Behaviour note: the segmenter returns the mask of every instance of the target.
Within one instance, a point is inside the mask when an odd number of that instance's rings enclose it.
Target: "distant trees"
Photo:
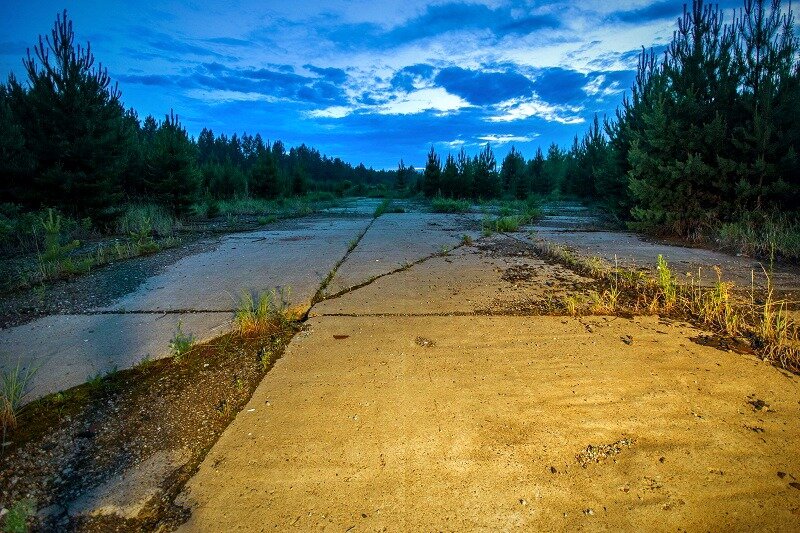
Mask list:
[[[21,83],[12,75],[5,84],[0,84],[0,203],[22,204],[30,208],[55,207],[68,214],[105,222],[115,215],[125,201],[158,201],[182,216],[188,214],[192,204],[207,198],[225,199],[252,195],[264,198],[304,194],[311,190],[325,190],[342,194],[351,186],[391,182],[395,173],[359,166],[355,168],[340,159],[323,156],[315,149],[302,145],[287,151],[281,140],[266,144],[260,135],[216,135],[208,128],[203,129],[195,142],[172,112],[161,123],[150,116],[141,121],[133,108],[125,112],[117,86],[112,84],[106,69],[96,62],[89,45],[77,46],[72,24],[65,11],[57,16],[52,32],[41,39],[24,60],[27,81]]]

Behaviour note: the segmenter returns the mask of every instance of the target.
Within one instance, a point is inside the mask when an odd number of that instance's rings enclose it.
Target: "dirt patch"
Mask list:
[[[475,246],[481,251],[492,257],[529,257],[541,259],[532,245],[513,238],[504,238],[502,239],[489,239],[478,241]]]
[[[731,351],[739,354],[752,355],[756,355],[749,341],[745,339],[734,338],[723,336],[716,334],[704,334],[705,333],[689,339],[699,345],[712,347],[724,351]]]
[[[229,334],[197,346],[179,363],[169,358],[150,362],[38,400],[25,407],[19,417],[19,429],[8,437],[9,443],[4,447],[0,475],[0,502],[14,502],[26,497],[33,498],[40,512],[40,527],[45,530],[90,531],[118,531],[151,530],[157,526],[185,520],[184,511],[171,505],[174,495],[191,475],[210,447],[250,398],[254,389],[283,350],[294,329],[258,337]],[[132,518],[104,514],[104,510],[133,509]],[[133,486],[119,486],[127,477]],[[150,486],[143,486],[142,479],[150,479]],[[125,502],[132,497],[139,500]]]

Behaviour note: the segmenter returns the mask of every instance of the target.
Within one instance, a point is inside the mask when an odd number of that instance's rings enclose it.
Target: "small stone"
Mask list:
[[[632,345],[633,343],[633,337],[629,335],[625,335],[620,337],[623,342],[627,345]]]
[[[594,514],[594,513],[593,509],[589,508],[588,508],[584,510],[583,513],[588,516],[593,516]]]
[[[520,504],[524,506],[526,506],[528,503],[526,499],[522,498],[520,498],[519,501]]]

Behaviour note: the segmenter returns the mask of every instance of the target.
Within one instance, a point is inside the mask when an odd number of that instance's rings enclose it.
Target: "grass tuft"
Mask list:
[[[3,432],[2,436],[4,443],[7,433],[17,428],[17,417],[23,401],[29,391],[29,386],[31,381],[37,370],[36,368],[22,368],[20,360],[13,369],[0,371],[0,422]]]
[[[449,198],[438,196],[431,199],[431,208],[434,213],[466,213],[470,211],[470,202],[466,200],[462,200]]]
[[[253,293],[249,291],[242,291],[235,317],[236,327],[240,334],[270,334],[283,332],[291,326],[292,318],[289,314],[288,290],[278,289],[268,292]]]
[[[188,334],[183,331],[182,322],[183,321],[179,320],[176,329],[176,333],[169,343],[170,353],[172,357],[176,362],[182,360],[191,350],[195,342],[194,336],[190,333]]]

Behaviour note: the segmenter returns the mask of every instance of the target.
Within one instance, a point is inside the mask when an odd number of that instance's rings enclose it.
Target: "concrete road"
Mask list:
[[[447,257],[432,258],[314,307],[309,321],[211,451],[177,500],[193,512],[181,531],[231,530],[436,531],[493,530],[791,530],[800,512],[800,492],[790,485],[787,473],[800,478],[800,459],[793,449],[800,436],[800,380],[757,359],[696,344],[693,339],[703,333],[685,324],[652,318],[482,316],[487,306],[499,311],[516,300],[543,296],[542,280],[549,281],[548,291],[570,291],[582,279],[556,266],[519,255],[495,236],[495,246],[462,248]]]

